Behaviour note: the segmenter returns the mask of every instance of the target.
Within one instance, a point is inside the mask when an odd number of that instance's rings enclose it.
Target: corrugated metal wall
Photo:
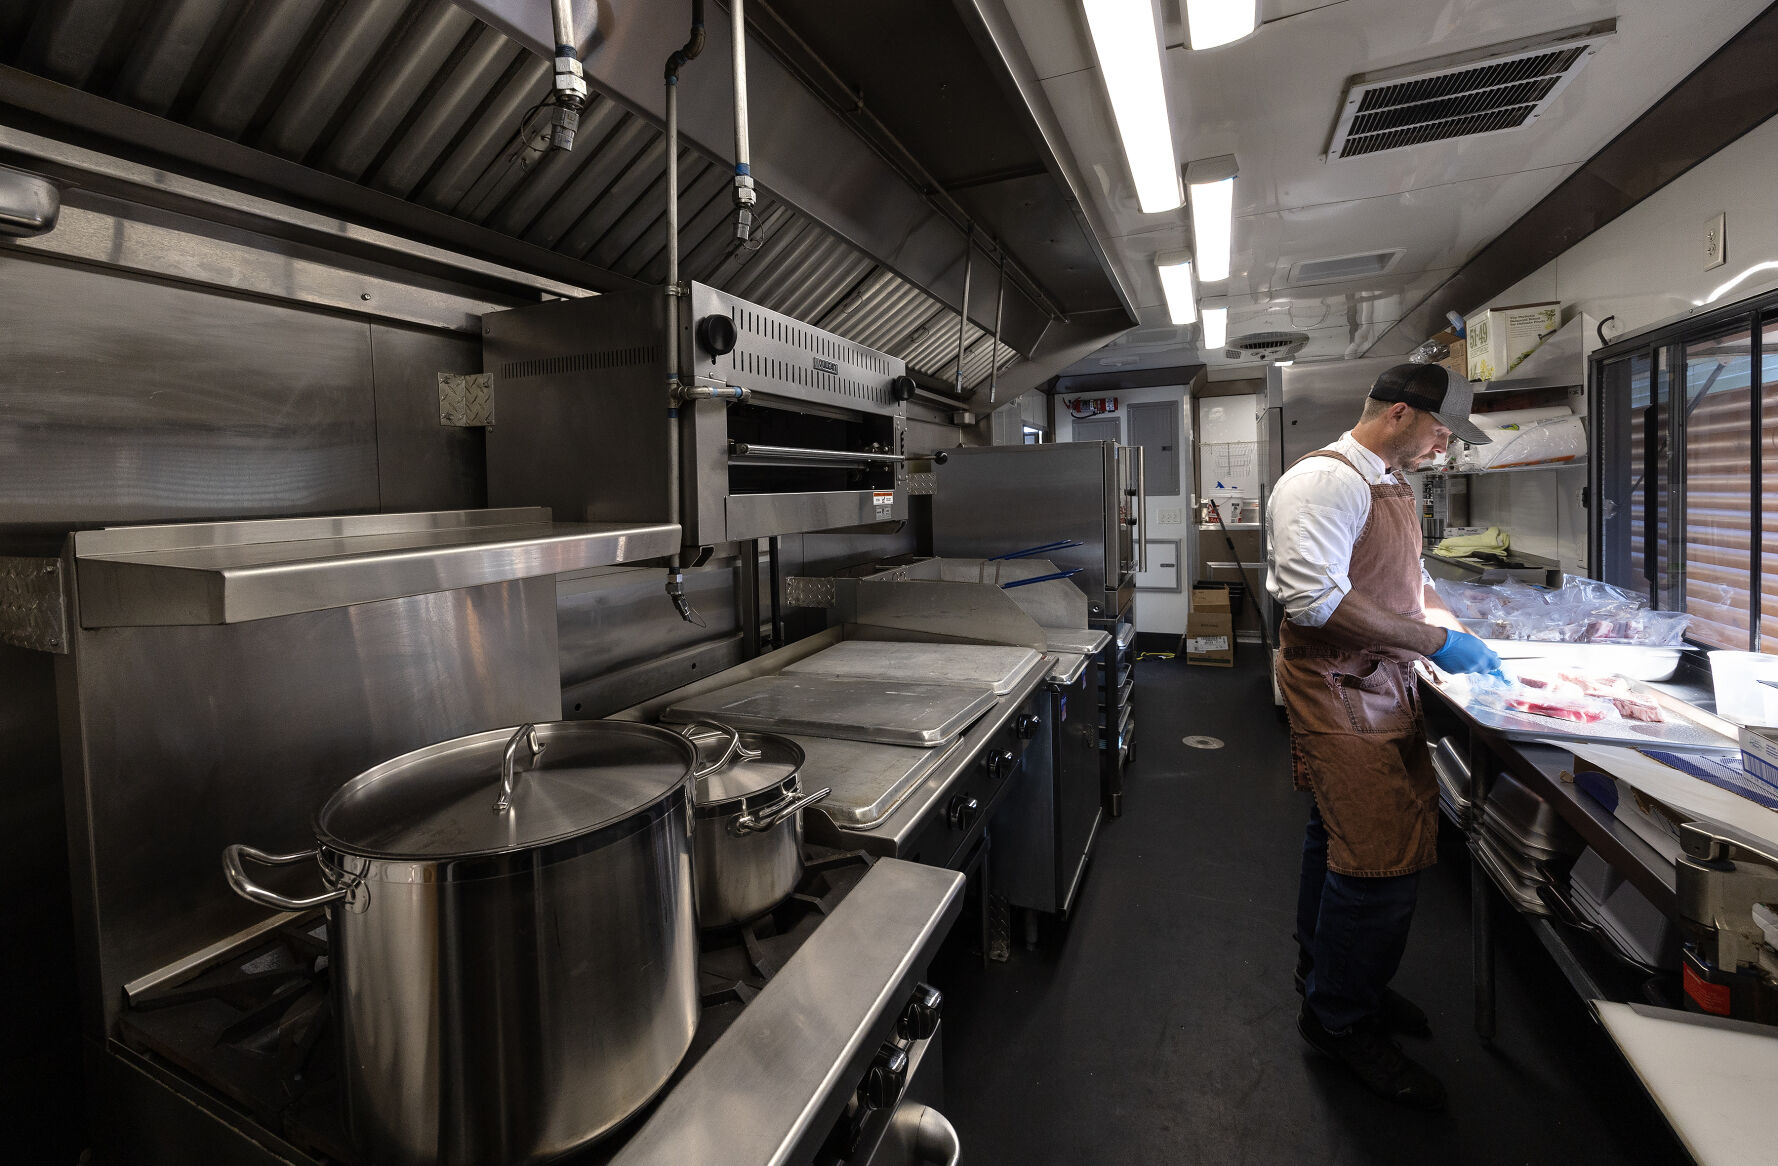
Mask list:
[[[663,132],[608,98],[596,96],[583,116],[575,150],[522,164],[517,147],[523,118],[548,94],[548,64],[446,0],[21,0],[0,10],[0,59],[16,67],[436,209],[644,282],[665,281],[665,148]],[[949,381],[955,377],[958,316],[790,206],[762,194],[754,250],[733,246],[727,168],[688,150],[680,157],[682,273],[904,359],[915,369]],[[964,384],[986,380],[996,350],[989,337],[971,324],[965,335]],[[1002,344],[996,349],[1001,369],[1020,355]]]

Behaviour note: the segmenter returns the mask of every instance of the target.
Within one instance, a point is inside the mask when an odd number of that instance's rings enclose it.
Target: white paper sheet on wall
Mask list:
[[[1202,444],[1200,494],[1206,497],[1229,496],[1257,499],[1259,495],[1259,474],[1261,443],[1254,441],[1244,442]]]

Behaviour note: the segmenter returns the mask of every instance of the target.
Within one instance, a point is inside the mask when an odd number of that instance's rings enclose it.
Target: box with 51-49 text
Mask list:
[[[1188,664],[1232,667],[1234,660],[1234,621],[1229,587],[1221,584],[1194,584],[1192,591],[1186,638],[1186,660]]]

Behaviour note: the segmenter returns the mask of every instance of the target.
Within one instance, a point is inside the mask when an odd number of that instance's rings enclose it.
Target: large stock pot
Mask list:
[[[490,1166],[546,1160],[595,1139],[645,1104],[665,1084],[689,1046],[698,1020],[697,937],[690,845],[695,749],[684,737],[648,725],[575,720],[493,731],[442,742],[379,764],[336,790],[315,817],[316,850],[273,856],[237,844],[224,851],[225,870],[233,889],[256,903],[286,911],[325,905],[348,1123],[370,1160],[402,1166]],[[308,899],[290,898],[253,883],[243,863],[289,864],[313,859],[329,889]]]

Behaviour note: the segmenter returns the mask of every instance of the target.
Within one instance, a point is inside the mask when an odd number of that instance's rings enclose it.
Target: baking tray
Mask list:
[[[1655,699],[1669,719],[1659,724],[1609,719],[1587,724],[1487,707],[1470,702],[1462,704],[1466,714],[1483,727],[1493,730],[1509,740],[1558,743],[1566,741],[1623,745],[1638,748],[1657,747],[1685,751],[1715,751],[1739,749],[1738,741],[1688,717],[1679,701],[1632,681],[1632,690]]]
[[[941,762],[947,750],[880,744],[812,736],[790,736],[805,752],[806,762],[801,772],[803,788],[831,788],[829,795],[811,808],[826,814],[836,828],[867,830],[879,825],[910,795]]]
[[[866,640],[846,640],[784,667],[783,673],[854,677],[891,681],[915,680],[935,683],[989,686],[997,696],[1007,695],[1040,659],[1038,651],[1024,647]]]
[[[754,679],[693,697],[667,709],[661,719],[676,722],[713,720],[739,728],[932,748],[948,742],[997,702],[989,686],[929,684],[781,673]]]

